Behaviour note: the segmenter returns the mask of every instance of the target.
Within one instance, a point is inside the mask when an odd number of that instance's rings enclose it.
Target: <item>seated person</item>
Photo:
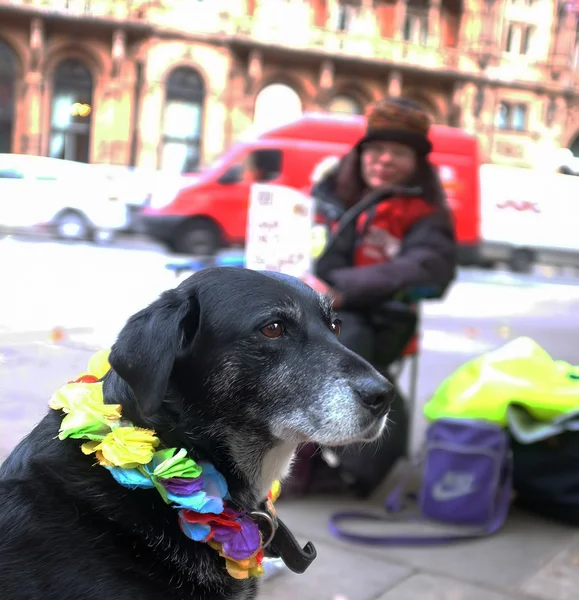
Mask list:
[[[367,131],[362,140],[315,184],[311,195],[325,205],[336,207],[338,214],[356,205],[372,191],[392,186],[421,187],[422,197],[395,197],[377,204],[365,211],[343,231],[330,250],[318,259],[315,275],[303,279],[315,289],[330,294],[342,323],[340,338],[343,344],[366,359],[385,373],[415,335],[416,319],[402,319],[403,313],[393,314],[385,308],[395,300],[401,300],[403,308],[424,297],[441,297],[456,275],[456,246],[453,222],[437,172],[428,157],[432,148],[428,136],[430,122],[428,114],[414,102],[400,98],[386,98],[370,107],[367,113]],[[337,493],[354,490],[359,495],[369,494],[406,450],[409,420],[402,395],[397,393],[391,408],[390,423],[383,439],[371,444],[331,451],[331,460],[320,461],[330,450],[322,452],[308,446],[301,451],[294,467],[292,479],[283,486],[284,495],[301,495],[305,493]],[[414,314],[407,309],[406,316]]]
[[[417,296],[440,297],[454,278],[456,266],[456,246],[453,222],[437,172],[427,157],[432,149],[428,136],[430,121],[428,114],[414,102],[400,98],[386,98],[371,106],[367,114],[368,121],[366,134],[346,156],[312,188],[312,196],[344,210],[354,206],[371,191],[395,185],[423,188],[423,197],[405,197],[393,198],[368,210],[346,229],[332,249],[319,260],[316,269],[316,276],[327,285],[343,322],[341,338],[342,343],[374,363],[376,338],[371,316],[385,302],[395,299],[410,300],[409,292],[421,290]]]

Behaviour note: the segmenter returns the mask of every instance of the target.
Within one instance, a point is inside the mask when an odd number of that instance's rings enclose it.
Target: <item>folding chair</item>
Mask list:
[[[416,331],[411,339],[402,352],[399,359],[388,368],[388,375],[393,378],[395,383],[399,386],[401,377],[405,367],[407,364],[409,369],[408,376],[408,389],[406,397],[406,407],[408,414],[408,426],[409,428],[406,445],[406,456],[410,458],[412,447],[412,433],[416,407],[418,402],[418,383],[419,371],[420,349],[420,320],[418,320]],[[419,307],[416,307],[417,312]]]

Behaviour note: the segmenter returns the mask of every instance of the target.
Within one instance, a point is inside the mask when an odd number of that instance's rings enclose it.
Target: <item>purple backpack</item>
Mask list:
[[[512,485],[512,458],[507,430],[488,422],[457,419],[441,419],[432,423],[427,430],[421,487],[417,500],[423,523],[428,521],[457,526],[465,526],[465,530],[446,534],[417,535],[370,536],[349,532],[339,526],[346,521],[394,521],[391,515],[402,508],[403,496],[413,497],[404,493],[406,481],[398,485],[386,501],[387,516],[357,511],[339,512],[330,517],[330,531],[335,535],[348,541],[378,545],[423,545],[444,543],[489,535],[499,530],[505,522],[510,505]]]

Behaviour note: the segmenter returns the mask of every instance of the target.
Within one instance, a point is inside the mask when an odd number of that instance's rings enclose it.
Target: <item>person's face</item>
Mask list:
[[[416,153],[411,147],[397,142],[383,141],[373,141],[364,145],[361,155],[361,170],[364,181],[371,189],[401,184],[408,180],[416,170],[417,158]]]

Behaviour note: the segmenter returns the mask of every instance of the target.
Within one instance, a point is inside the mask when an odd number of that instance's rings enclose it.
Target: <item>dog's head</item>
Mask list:
[[[290,277],[235,268],[213,268],[197,273],[129,319],[112,348],[110,362],[113,371],[130,390],[123,404],[129,418],[144,425],[153,426],[165,441],[203,449],[210,454],[225,454],[250,479],[255,475],[247,472],[257,468],[267,478],[260,461],[284,461],[283,457],[275,455],[275,448],[286,448],[290,456],[299,444],[305,442],[334,445],[376,438],[383,429],[392,394],[392,386],[368,363],[342,345],[337,336],[339,324],[329,302],[300,281]],[[277,477],[285,465],[272,465],[267,469]],[[107,402],[120,401],[106,391]]]

